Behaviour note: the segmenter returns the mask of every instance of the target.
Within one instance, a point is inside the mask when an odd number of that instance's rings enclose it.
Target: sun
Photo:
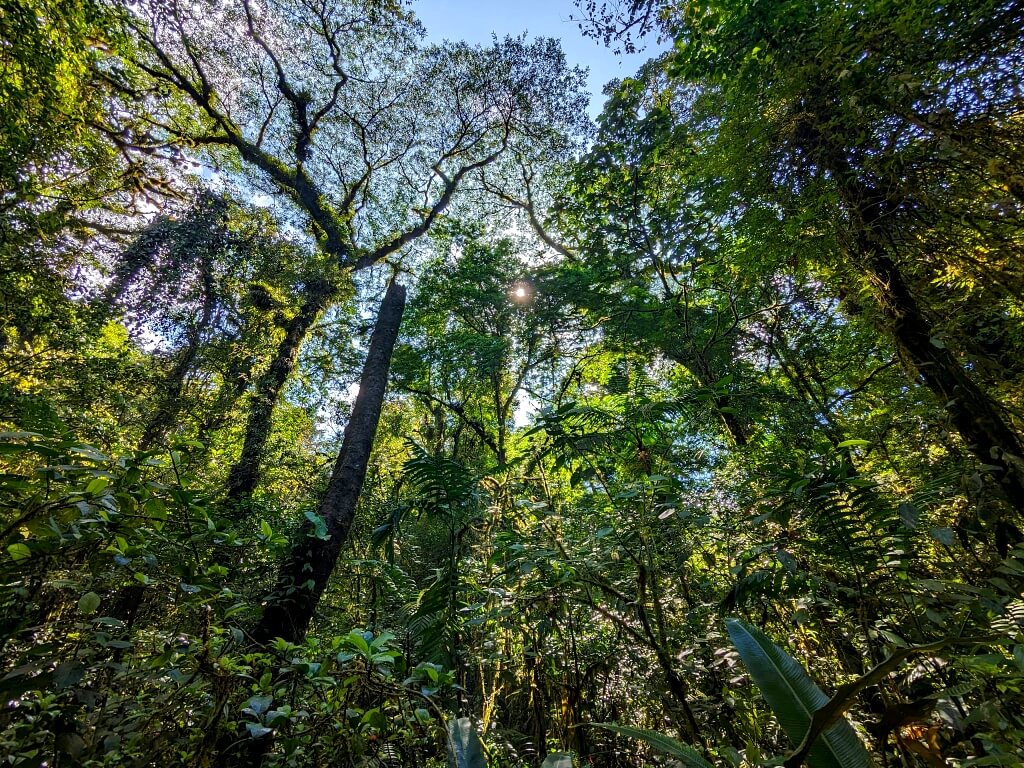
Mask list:
[[[519,304],[525,304],[530,301],[533,293],[532,287],[527,281],[519,280],[514,283],[509,291],[509,295],[512,301]]]

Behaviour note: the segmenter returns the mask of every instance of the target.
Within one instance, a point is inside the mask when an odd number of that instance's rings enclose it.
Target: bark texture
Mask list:
[[[937,339],[934,324],[918,300],[897,261],[898,246],[891,240],[891,223],[905,201],[886,194],[875,184],[866,182],[838,147],[832,145],[815,125],[807,121],[797,131],[798,142],[834,179],[840,200],[848,215],[851,229],[847,255],[872,286],[883,318],[903,360],[918,373],[923,383],[936,394],[950,415],[952,423],[974,455],[989,469],[1011,506],[1019,513],[1024,513],[1024,444],[996,403],[972,377],[963,363]],[[1005,522],[997,533],[1006,534]]]
[[[935,340],[932,327],[918,305],[894,262],[882,253],[870,253],[867,262],[870,277],[875,284],[885,315],[891,324],[897,347],[906,361],[914,366],[926,385],[944,402],[953,424],[970,449],[982,464],[988,466],[1010,504],[1019,512],[1024,513],[1024,479],[1021,468],[1022,450],[1020,439],[1003,417],[997,406],[968,374],[964,367],[948,349],[940,348]]]
[[[336,295],[335,285],[325,282],[310,287],[298,312],[285,326],[285,334],[268,369],[260,379],[255,390],[247,421],[243,446],[239,459],[232,467],[228,475],[226,499],[229,505],[236,506],[245,502],[251,497],[261,478],[261,462],[271,429],[274,409],[286,382],[295,369],[302,343],[311,328]]]
[[[405,306],[406,288],[394,282],[388,288],[380,308],[361,376],[359,389],[327,490],[319,508],[319,515],[325,523],[327,538],[316,537],[314,525],[308,525],[282,567],[275,596],[267,605],[260,621],[251,633],[255,642],[265,643],[277,637],[296,643],[304,637],[342,549],[347,542],[365,477],[368,463],[384,400],[390,364]]]

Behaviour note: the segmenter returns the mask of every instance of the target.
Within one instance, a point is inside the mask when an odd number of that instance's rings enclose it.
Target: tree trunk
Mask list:
[[[180,353],[177,361],[165,379],[158,395],[158,407],[144,429],[140,444],[140,449],[147,450],[166,437],[177,421],[184,406],[182,399],[186,378],[192,371],[193,365],[199,354],[204,333],[209,329],[213,316],[216,289],[212,272],[211,257],[208,252],[203,255],[201,262],[201,274],[203,290],[202,312],[197,323],[188,330],[186,347]]]
[[[713,406],[725,430],[736,447],[741,448],[745,447],[749,441],[746,432],[746,427],[732,411],[732,398],[728,395],[724,395],[714,399]]]
[[[950,414],[952,422],[978,460],[989,468],[1009,502],[1020,513],[1024,513],[1024,474],[1021,464],[1024,453],[1019,437],[1006,422],[995,404],[970,377],[962,364],[935,338],[932,325],[921,310],[899,268],[890,256],[872,242],[868,232],[862,232],[858,238],[859,258],[876,291],[883,314],[890,324],[897,347],[904,359],[916,369],[924,382],[938,397]]]
[[[182,395],[184,391],[185,379],[192,370],[193,363],[198,354],[198,342],[191,343],[181,352],[176,363],[160,385],[161,390],[158,394],[158,406],[146,425],[139,443],[139,449],[148,450],[165,438],[170,430],[174,427],[182,408]]]
[[[277,636],[298,643],[304,637],[342,549],[348,538],[364,479],[383,403],[391,359],[405,307],[406,289],[393,281],[382,302],[361,376],[359,389],[325,496],[319,507],[319,514],[326,526],[326,538],[316,536],[311,524],[305,528],[280,572],[276,597],[267,606],[252,635],[255,642],[266,643]]]
[[[987,466],[1010,504],[1019,513],[1024,513],[1024,449],[1019,436],[1004,419],[996,404],[969,375],[965,368],[936,337],[933,325],[920,306],[893,255],[886,231],[887,220],[900,205],[900,201],[892,201],[875,186],[864,182],[841,151],[827,140],[813,122],[807,120],[798,129],[798,142],[835,180],[839,197],[850,218],[851,228],[850,259],[871,283],[882,313],[903,359],[917,371],[926,386],[934,392],[950,414],[953,424],[969,448],[983,465]]]
[[[296,367],[301,346],[309,330],[337,293],[335,286],[328,282],[312,285],[298,312],[285,327],[285,337],[281,342],[269,368],[257,384],[247,422],[242,450],[239,458],[228,474],[226,500],[230,506],[237,506],[250,498],[261,478],[261,463],[265,447],[271,431],[273,411],[286,382]]]

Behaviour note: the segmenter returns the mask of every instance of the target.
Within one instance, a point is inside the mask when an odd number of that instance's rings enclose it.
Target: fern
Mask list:
[[[458,577],[459,551],[459,532],[477,515],[481,505],[481,490],[478,480],[463,463],[443,455],[432,454],[410,439],[407,443],[411,455],[403,467],[403,482],[409,490],[409,500],[403,511],[375,531],[381,540],[394,535],[405,514],[413,510],[431,519],[443,520],[447,523],[449,547],[444,565],[437,569],[434,581],[421,591],[415,603],[407,607],[407,628],[416,644],[418,657],[450,665],[451,650],[457,635],[456,623],[460,606]]]
[[[807,513],[811,527],[818,536],[822,554],[852,566],[864,578],[883,572],[891,574],[897,571],[905,572],[914,555],[914,545],[911,533],[901,519],[898,505],[889,504],[881,495],[877,484],[852,474],[850,464],[842,461],[817,473],[806,476],[795,487],[793,501]]]
[[[431,454],[412,440],[407,440],[407,446],[411,454],[403,468],[403,478],[412,487],[413,505],[422,512],[431,515],[456,513],[460,507],[473,504],[477,499],[478,481],[465,465],[454,459],[438,454]]]
[[[401,568],[391,562],[372,559],[349,560],[350,565],[357,570],[365,568],[377,581],[379,585],[385,587],[386,593],[398,596],[406,595],[415,590],[415,581]]]
[[[721,603],[722,609],[729,611],[755,603],[769,601],[786,593],[786,583],[784,571],[777,569],[758,569],[738,579]]]
[[[457,615],[459,607],[455,575],[451,564],[438,570],[435,581],[428,587],[421,591],[407,626],[411,635],[416,641],[418,656],[425,660],[440,663],[450,666],[451,659],[447,658],[455,636],[454,620]]]

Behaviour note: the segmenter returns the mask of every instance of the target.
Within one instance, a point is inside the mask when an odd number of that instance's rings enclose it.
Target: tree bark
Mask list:
[[[850,259],[872,285],[880,310],[902,358],[916,370],[924,384],[936,394],[949,413],[953,424],[973,454],[989,469],[1009,503],[1019,513],[1024,513],[1024,446],[1019,435],[1004,418],[997,405],[972,378],[966,369],[936,336],[934,326],[923,310],[892,253],[892,244],[887,237],[887,222],[898,209],[901,201],[892,201],[876,186],[864,181],[839,148],[830,143],[814,123],[808,120],[797,129],[798,144],[822,165],[834,180],[841,201],[851,221]]]
[[[873,284],[883,315],[889,323],[898,349],[906,361],[914,367],[927,387],[933,391],[945,405],[955,427],[978,460],[989,468],[1010,504],[1020,513],[1024,513],[1024,471],[1021,464],[1024,451],[1019,436],[1007,423],[992,400],[969,375],[965,368],[935,336],[933,327],[922,310],[894,260],[872,240],[869,221],[865,221],[865,229],[858,233],[857,242],[859,261]]]
[[[228,474],[226,500],[230,506],[237,506],[249,500],[261,478],[261,461],[270,434],[274,409],[286,382],[296,367],[301,346],[309,330],[336,295],[336,288],[332,283],[324,282],[311,286],[298,312],[285,327],[285,334],[269,367],[257,384],[247,421],[242,452]]]
[[[319,507],[319,515],[325,523],[327,536],[318,538],[311,524],[305,528],[281,570],[275,597],[267,605],[260,621],[251,633],[254,641],[264,644],[276,637],[298,643],[305,635],[342,549],[347,542],[365,477],[368,463],[383,404],[391,359],[405,307],[406,288],[392,281],[382,301],[361,376],[359,389],[325,496]]]

